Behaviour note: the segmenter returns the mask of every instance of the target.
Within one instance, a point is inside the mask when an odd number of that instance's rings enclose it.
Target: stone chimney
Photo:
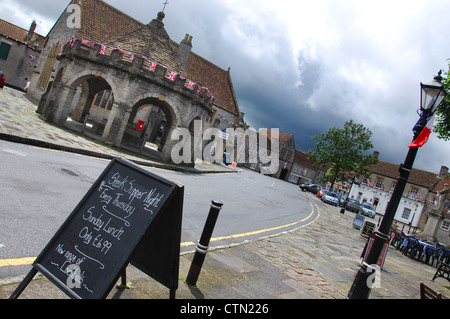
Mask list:
[[[33,20],[30,26],[30,28],[26,37],[25,42],[28,43],[32,41],[35,31],[37,25],[35,20]]]
[[[188,34],[186,34],[185,38],[182,40],[179,46],[178,50],[178,54],[181,62],[184,67],[186,68],[188,63],[189,58],[192,48],[192,39],[193,37]]]
[[[448,174],[449,168],[445,166],[441,166],[441,169],[439,174],[438,177],[446,177]]]
[[[379,154],[380,154],[378,151],[374,151],[373,153],[373,157],[377,159],[379,158]]]

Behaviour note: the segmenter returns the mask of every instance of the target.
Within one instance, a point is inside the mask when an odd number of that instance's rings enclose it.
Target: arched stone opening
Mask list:
[[[69,91],[65,103],[63,100],[63,105],[65,105],[65,121],[60,123],[73,130],[98,139],[102,136],[112,108],[114,104],[114,92],[110,84],[105,78],[91,74],[80,76],[71,82],[65,89]]]
[[[142,99],[133,105],[123,137],[121,145],[128,148],[132,148],[147,156],[159,158],[169,136],[170,128],[176,125],[174,111],[168,103],[158,98],[148,97]]]

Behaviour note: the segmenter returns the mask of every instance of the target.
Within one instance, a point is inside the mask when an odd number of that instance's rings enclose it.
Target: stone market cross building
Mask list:
[[[100,0],[72,0],[71,4],[79,4],[81,11],[81,28],[72,29],[67,26],[68,12],[64,12],[47,37],[47,42],[31,83],[29,94],[41,101],[38,110],[47,121],[68,127],[112,145],[136,149],[142,152],[148,141],[157,142],[160,159],[171,162],[171,150],[178,141],[170,138],[174,132],[187,128],[193,134],[194,120],[201,120],[203,128],[216,127],[221,130],[231,127],[240,127],[243,123],[243,115],[239,110],[229,70],[225,71],[192,52],[192,37],[188,35],[178,44],[171,40],[164,27],[163,19],[166,15],[162,12],[147,25],[138,22]],[[109,23],[100,23],[97,18],[103,14]],[[205,145],[210,141],[201,141]]]

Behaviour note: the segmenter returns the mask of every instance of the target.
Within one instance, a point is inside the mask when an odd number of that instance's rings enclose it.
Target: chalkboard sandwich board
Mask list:
[[[32,269],[10,298],[17,298],[38,271],[44,275],[71,298],[82,299],[93,299],[106,298],[113,286],[124,272],[129,262],[170,289],[170,296],[175,298],[175,292],[178,288],[178,278],[182,215],[184,191],[183,186],[154,174],[124,159],[113,159],[34,262]]]

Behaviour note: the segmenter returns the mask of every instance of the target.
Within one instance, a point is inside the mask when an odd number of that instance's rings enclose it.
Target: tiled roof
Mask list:
[[[295,159],[295,163],[309,169],[314,169],[313,164],[314,162],[308,158],[307,154],[304,153],[298,150],[296,150]]]
[[[432,191],[436,186],[439,181],[438,174],[418,169],[413,168],[409,177],[408,182],[409,183],[428,188]],[[371,167],[371,171],[376,174],[388,177],[395,179],[398,179],[399,175],[399,164],[395,164],[387,162],[380,160],[378,163]]]
[[[0,33],[8,37],[21,42],[24,42],[26,37],[29,31],[20,27],[10,23],[4,20],[0,19]],[[32,40],[34,40],[36,36],[39,40],[39,45],[38,49],[42,49],[45,43],[45,37],[36,33],[35,34]]]
[[[164,24],[159,19],[154,19],[147,25],[145,25],[131,32],[110,40],[108,44],[116,46],[123,50],[131,52],[135,54],[144,56],[155,62],[163,65],[169,69],[169,71],[176,71],[177,73],[184,74],[185,72],[177,53],[172,47],[170,38],[164,28]]]
[[[191,52],[186,70],[187,72],[187,77],[191,79],[195,82],[207,87],[215,97],[214,104],[225,110],[239,116],[239,110],[237,102],[235,99],[231,82],[231,78],[229,72],[222,69],[207,60],[192,52]]]
[[[143,26],[143,24],[104,2],[99,0],[84,0],[80,2],[82,6],[81,15],[82,28],[77,29],[76,37],[85,39],[90,41],[104,44],[108,43],[111,39],[129,32]]]

